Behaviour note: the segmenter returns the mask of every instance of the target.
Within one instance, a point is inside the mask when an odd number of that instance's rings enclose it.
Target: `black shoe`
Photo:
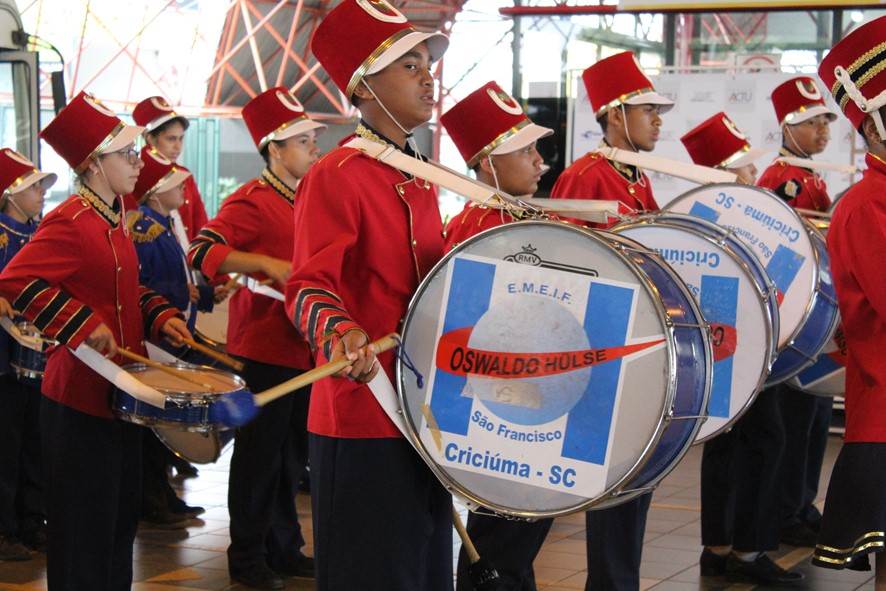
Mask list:
[[[801,547],[807,547],[814,548],[817,540],[817,534],[811,527],[804,523],[786,527],[781,530],[780,539],[781,543]]]
[[[201,506],[190,506],[182,502],[181,505],[171,510],[171,513],[185,519],[193,519],[205,513],[205,508]]]
[[[230,571],[230,579],[248,587],[256,589],[275,590],[281,590],[285,588],[285,584],[282,578],[276,573],[264,564],[260,564],[247,569],[236,572]]]
[[[178,477],[182,479],[193,478],[197,477],[200,471],[194,466],[186,462],[185,462],[175,464],[175,470]]]
[[[27,561],[31,559],[31,552],[22,542],[15,538],[10,536],[0,535],[0,561]]]
[[[801,572],[786,570],[777,565],[767,554],[761,553],[754,561],[745,561],[741,560],[733,554],[729,555],[726,566],[727,574],[729,580],[743,581],[758,584],[793,584],[802,581],[805,577]]]
[[[167,511],[163,512],[150,514],[143,517],[140,522],[140,526],[151,529],[175,530],[180,529],[184,529],[190,524],[191,518],[184,514],[178,514]]]
[[[726,568],[728,555],[718,555],[705,547],[701,555],[699,563],[701,576],[710,577],[722,576],[726,574]]]
[[[48,540],[46,526],[44,525],[28,530],[21,531],[21,542],[30,549],[37,552],[45,553]]]
[[[277,574],[287,577],[295,577],[313,579],[315,575],[314,564],[314,558],[301,555],[296,560],[280,565],[273,565],[272,568]]]

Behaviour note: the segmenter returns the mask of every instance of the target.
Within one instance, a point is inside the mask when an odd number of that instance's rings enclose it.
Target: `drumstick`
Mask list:
[[[118,349],[118,354],[128,359],[142,363],[150,367],[164,372],[181,380],[186,381],[210,392],[214,391],[213,387],[209,384],[200,382],[182,374],[182,372],[173,368],[140,355],[125,349]]]
[[[805,217],[814,217],[819,218],[830,219],[833,215],[829,212],[822,212],[820,211],[802,208],[796,208],[795,211]]]
[[[235,273],[224,285],[224,290],[230,290],[237,286],[239,282],[241,275],[240,273]]]
[[[263,406],[276,399],[313,383],[321,379],[335,374],[348,366],[353,362],[345,358],[334,362],[330,362],[255,395],[254,401],[257,406]],[[386,351],[401,344],[399,334],[392,333],[372,343],[378,353]]]
[[[221,353],[190,338],[182,338],[182,342],[186,344],[191,348],[232,368],[237,371],[241,371],[245,368],[243,363],[225,354]]]
[[[499,575],[496,569],[486,560],[481,558],[475,546],[470,538],[463,522],[455,506],[452,506],[452,517],[454,526],[461,540],[469,561],[469,573],[473,589],[476,591],[493,591],[501,588]]]

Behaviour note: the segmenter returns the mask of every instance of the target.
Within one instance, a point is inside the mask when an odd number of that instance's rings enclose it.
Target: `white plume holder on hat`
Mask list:
[[[853,81],[849,72],[842,66],[837,65],[834,69],[834,75],[843,87],[846,93],[849,97],[863,113],[870,114],[874,120],[881,140],[886,141],[886,127],[879,112],[880,108],[886,105],[886,90],[882,91],[875,97],[868,99],[864,96]]]

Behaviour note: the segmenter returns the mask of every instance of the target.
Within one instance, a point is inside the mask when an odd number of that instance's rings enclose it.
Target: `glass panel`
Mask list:
[[[19,61],[0,62],[0,143],[4,146],[12,147],[32,160],[36,159],[31,143],[33,124],[31,117],[31,70],[29,64]]]

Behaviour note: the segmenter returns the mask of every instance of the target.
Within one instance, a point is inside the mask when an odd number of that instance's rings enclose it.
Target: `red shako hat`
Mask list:
[[[779,125],[788,124],[797,124],[816,116],[824,114],[832,121],[836,119],[836,114],[827,107],[823,97],[816,83],[810,76],[800,76],[789,80],[776,87],[770,95]]]
[[[255,144],[260,151],[271,141],[281,141],[293,136],[305,133],[313,129],[324,129],[326,126],[309,118],[306,114],[303,106],[289,90],[283,87],[274,87],[256,96],[245,105],[242,111],[242,116]]]
[[[670,99],[656,92],[651,81],[642,70],[634,54],[628,51],[613,55],[597,62],[583,71],[582,78],[596,118],[598,118],[611,108],[621,105],[633,105],[650,104],[659,105],[664,113],[675,105]]]
[[[716,168],[738,168],[750,164],[766,151],[765,150],[751,147],[745,135],[739,130],[735,124],[724,112],[720,112],[707,119],[682,136],[681,141],[695,164]]]
[[[152,96],[138,103],[132,113],[132,117],[135,124],[144,127],[146,133],[150,133],[168,121],[175,119],[180,119],[185,129],[189,127],[189,120],[176,112],[170,105],[166,99],[160,96]]]
[[[140,157],[145,166],[139,171],[139,176],[132,194],[138,202],[142,202],[155,193],[161,193],[172,189],[183,182],[190,175],[189,171],[180,167],[165,157],[153,146],[145,146],[141,151]]]

